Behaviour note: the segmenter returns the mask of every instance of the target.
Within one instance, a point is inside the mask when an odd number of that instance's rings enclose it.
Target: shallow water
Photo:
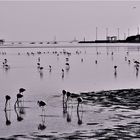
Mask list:
[[[61,92],[64,89],[78,94],[81,92],[108,90],[114,89],[135,88],[139,88],[140,79],[139,72],[136,72],[133,61],[135,60],[139,61],[140,52],[138,47],[127,47],[98,47],[64,48],[0,48],[1,53],[0,58],[1,65],[0,70],[0,91],[1,95],[0,100],[0,116],[1,120],[0,133],[0,138],[5,137],[7,138],[11,136],[17,135],[17,138],[23,137],[33,138],[42,135],[57,137],[65,135],[66,136],[71,133],[74,135],[77,131],[85,136],[87,133],[88,137],[94,131],[109,128],[113,128],[114,125],[123,123],[127,125],[132,122],[132,118],[122,119],[122,121],[110,121],[110,118],[115,118],[117,113],[116,110],[112,111],[107,107],[101,107],[99,103],[95,105],[89,101],[88,104],[83,104],[79,111],[79,115],[77,113],[77,103],[76,98],[69,102],[67,113],[63,113],[62,95]],[[25,88],[24,97],[22,104],[19,108],[14,109],[14,104],[16,100],[16,95],[20,87]],[[4,113],[5,95],[10,95],[11,97],[10,108]],[[38,107],[37,103],[38,99],[47,102],[46,110],[42,116],[42,109]],[[11,68],[7,70],[1,64],[6,57]],[[37,63],[40,56],[40,64],[45,68],[41,71],[37,69]],[[70,69],[66,72],[66,58],[69,58]],[[132,110],[127,113],[130,114],[138,114],[137,110]],[[70,56],[63,53],[64,51],[72,53]],[[82,119],[82,124],[78,124],[79,117]],[[118,66],[115,75],[114,65]],[[52,65],[52,71],[49,70],[49,65]],[[42,54],[36,54],[39,50]],[[62,73],[62,67],[64,70],[64,76]],[[28,51],[31,55],[26,55]],[[123,113],[118,110],[118,114]],[[130,58],[130,64],[127,62]],[[6,55],[2,53],[6,51]],[[32,51],[35,54],[31,54]],[[97,59],[97,65],[95,62]],[[83,62],[80,60],[83,59]],[[124,112],[125,116],[126,112]]]

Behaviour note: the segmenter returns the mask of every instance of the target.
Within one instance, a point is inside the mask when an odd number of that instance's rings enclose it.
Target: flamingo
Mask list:
[[[116,64],[114,67],[115,71],[117,68]]]
[[[62,69],[62,73],[64,73],[64,69]]]
[[[44,101],[38,101],[37,104],[40,105],[38,106],[42,108],[42,114],[43,116],[43,111],[45,111],[44,106],[45,108],[46,104]],[[45,113],[44,114],[45,116]]]
[[[79,107],[79,106],[83,101],[82,97],[78,97],[77,99],[78,103],[77,106],[77,110]]]
[[[134,60],[135,65],[136,64],[140,64],[140,62],[136,60]]]
[[[43,101],[38,101],[37,104],[40,105],[38,106],[42,108],[42,111],[46,105],[47,104]]]
[[[43,67],[39,67],[40,70],[43,70]]]
[[[6,123],[7,127],[9,125],[11,125],[10,116],[10,111],[9,113],[6,109],[5,112]]]
[[[5,106],[5,110],[4,108],[5,112],[7,109],[7,105],[8,101],[12,98],[8,95],[6,95],[5,98],[6,99]]]
[[[47,105],[46,104],[44,101],[39,101],[37,102],[39,106],[39,107],[43,107]]]
[[[62,90],[63,96],[67,95],[66,94],[66,90]]]
[[[64,69],[62,69],[62,78],[64,78]]]
[[[97,64],[97,60],[95,60],[95,64]]]
[[[67,91],[66,94],[67,99],[66,102],[68,101],[71,95],[71,93]]]
[[[19,93],[22,93],[27,90],[23,88],[20,88],[19,91]]]
[[[128,60],[128,64],[130,64],[130,62],[132,61]]]
[[[50,64],[49,66],[49,70],[51,73],[52,68]]]
[[[37,63],[37,67],[40,68],[40,63]]]
[[[19,108],[19,99],[20,99],[24,96],[20,93],[17,94],[17,99],[14,106],[15,106],[16,109],[16,104],[17,104]]]

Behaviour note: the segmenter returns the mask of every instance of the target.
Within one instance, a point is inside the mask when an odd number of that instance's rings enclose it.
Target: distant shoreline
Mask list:
[[[1,49],[6,48],[80,48],[84,47],[82,48],[97,47],[134,47],[132,46],[136,47],[140,47],[140,44],[138,43],[96,43],[92,44],[94,43],[88,44],[90,43],[85,44],[87,43],[81,44],[82,43],[78,44],[71,44],[73,45],[67,44],[53,44],[49,45],[51,44],[47,45],[26,45],[22,44],[21,46],[21,44],[17,45],[19,44],[14,45],[10,45],[8,44],[4,45],[0,45],[0,47]]]

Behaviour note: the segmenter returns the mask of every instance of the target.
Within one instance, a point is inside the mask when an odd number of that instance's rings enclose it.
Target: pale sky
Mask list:
[[[0,1],[0,38],[4,38],[6,40],[18,41],[16,40],[25,41],[25,40],[32,41],[42,41],[53,40],[54,36],[56,36],[57,40],[72,40],[75,36],[79,40],[83,40],[84,36],[88,40],[95,40],[95,35],[96,27],[98,27],[98,39],[105,39],[106,33],[106,28],[108,28],[108,35],[117,35],[117,28],[120,28],[120,39],[124,39],[124,33],[128,34],[128,27],[130,30],[130,35],[137,34],[137,28],[140,27],[140,1],[134,1],[129,1],[71,1],[13,1]]]

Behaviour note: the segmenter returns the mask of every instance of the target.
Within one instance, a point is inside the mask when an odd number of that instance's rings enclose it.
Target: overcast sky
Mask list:
[[[140,26],[140,1],[130,1],[112,1],[114,2],[106,1],[64,1],[46,1],[42,2],[38,1],[22,1],[18,2],[14,1],[0,1],[0,38],[3,38],[7,40],[27,40],[38,41],[53,40],[54,36],[56,36],[57,40],[71,40],[75,37],[81,41],[84,37],[88,40],[95,40],[95,30],[98,26],[98,39],[105,39],[106,33],[106,28],[108,28],[108,35],[117,35],[117,28],[120,28],[120,38],[123,39],[125,32],[128,36],[128,27],[130,30],[130,35],[137,34],[137,27]]]

